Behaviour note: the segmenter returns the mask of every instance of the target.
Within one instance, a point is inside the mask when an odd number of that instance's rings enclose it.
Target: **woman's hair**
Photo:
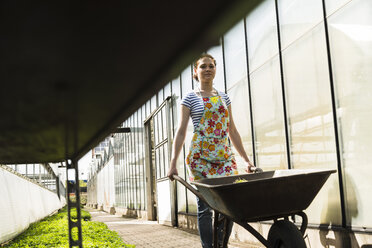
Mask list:
[[[198,65],[199,60],[206,57],[212,59],[214,63],[215,67],[216,66],[216,62],[215,58],[211,55],[207,53],[202,53],[195,61],[193,64],[194,69],[196,69]],[[194,72],[193,77],[196,81],[199,81],[198,77]]]

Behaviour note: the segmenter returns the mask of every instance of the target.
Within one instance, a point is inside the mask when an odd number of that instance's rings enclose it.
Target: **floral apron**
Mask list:
[[[186,160],[190,174],[190,181],[197,180],[204,178],[209,178],[234,175],[238,174],[236,163],[229,144],[228,138],[229,114],[227,107],[220,95],[209,97],[203,97],[204,108],[203,115],[197,127],[194,131],[189,153]]]

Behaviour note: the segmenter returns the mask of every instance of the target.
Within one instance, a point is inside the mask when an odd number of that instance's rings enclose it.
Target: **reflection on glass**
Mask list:
[[[242,81],[247,81],[247,70],[246,59],[245,40],[244,21],[241,21],[231,29],[224,37],[225,62],[226,78],[226,86],[228,90],[236,84]]]
[[[283,105],[281,85],[279,65],[278,57],[276,57],[251,74],[250,81],[251,81],[252,103],[253,118],[255,135],[256,161],[257,165],[265,170],[283,169],[287,168],[286,144],[283,114]]]
[[[332,108],[327,56],[324,25],[320,24],[288,47],[283,52],[283,64],[284,80],[286,88],[287,104],[287,111],[289,123],[291,152],[291,161],[293,168],[297,169],[308,168],[321,168],[337,169],[337,162],[333,120],[332,113]],[[340,215],[340,204],[337,175],[334,174],[325,186],[324,186],[306,212],[311,223],[323,223],[330,220],[333,224],[341,224]],[[338,215],[329,215],[330,212],[338,213]],[[324,206],[324,202],[333,202]]]
[[[310,1],[306,0],[284,0],[278,1],[279,7],[279,17],[281,36],[282,48],[286,47],[312,28],[318,24],[323,21],[322,0],[314,0]]]
[[[337,109],[339,124],[340,139],[342,148],[342,158],[346,204],[347,225],[372,228],[372,214],[370,210],[372,203],[372,199],[370,196],[372,189],[371,179],[372,177],[372,170],[370,165],[372,149],[372,134],[371,130],[372,124],[372,68],[372,18],[370,11],[372,8],[372,2],[368,0],[354,0],[333,14],[328,20],[334,78],[338,105]]]
[[[214,86],[217,90],[225,92],[224,80],[224,65],[222,49],[222,45],[221,45],[210,48],[207,52],[215,58],[217,64],[216,69],[216,74],[213,84],[214,82]],[[200,88],[199,83],[196,83],[196,86]],[[197,82],[196,80],[193,81]]]
[[[232,114],[236,127],[239,132],[242,139],[245,150],[252,160],[252,144],[250,114],[247,73],[245,37],[244,20],[233,27],[224,37],[225,60],[226,82],[228,94],[232,102]],[[239,172],[244,173],[245,167],[242,159],[235,149],[233,148],[237,162]]]
[[[327,17],[332,14],[339,9],[344,5],[351,1],[352,0],[325,0],[326,9]]]
[[[247,78],[243,78],[243,79],[228,90],[228,94],[232,102],[231,106],[233,119],[236,127],[241,137],[243,144],[245,150],[252,162],[253,160],[252,140],[251,129],[251,122],[250,115],[248,87]],[[237,162],[239,173],[245,173],[244,161],[233,147],[233,151]]]
[[[249,14],[246,20],[247,34],[249,65],[250,72],[252,72],[271,58],[278,53],[278,42],[277,29],[275,7],[275,0],[265,0],[256,8]]]

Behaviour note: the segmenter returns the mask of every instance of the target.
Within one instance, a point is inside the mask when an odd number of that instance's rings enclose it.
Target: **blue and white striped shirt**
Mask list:
[[[203,114],[204,106],[202,98],[199,96],[193,91],[189,93],[182,99],[181,104],[185,106],[190,109],[190,113],[192,120],[194,128],[195,129],[198,125]],[[227,94],[223,92],[219,91],[218,92],[218,93],[221,97],[225,103],[227,107],[231,104],[231,102]]]

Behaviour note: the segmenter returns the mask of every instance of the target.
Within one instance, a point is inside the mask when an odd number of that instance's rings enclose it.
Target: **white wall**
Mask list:
[[[97,188],[96,186],[97,194],[97,202],[98,206],[103,206],[105,210],[115,205],[115,191],[114,170],[114,157],[111,157],[111,158],[107,163],[97,175],[97,184],[96,182]]]
[[[0,227],[0,243],[2,243],[13,238],[28,228],[30,224],[39,220],[47,216],[57,210],[63,207],[66,203],[65,197],[59,198],[57,194],[36,184],[1,167],[0,168],[0,218],[1,222]]]

